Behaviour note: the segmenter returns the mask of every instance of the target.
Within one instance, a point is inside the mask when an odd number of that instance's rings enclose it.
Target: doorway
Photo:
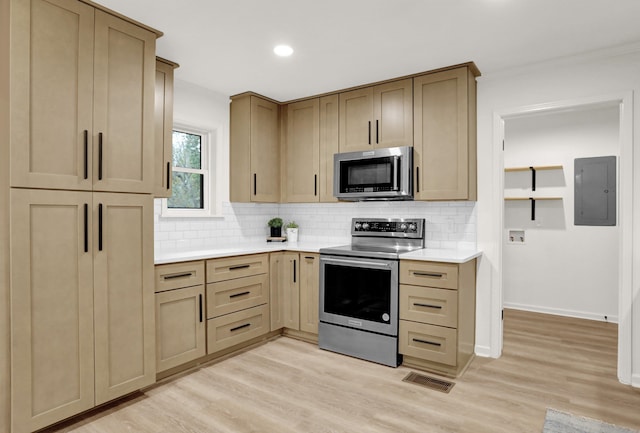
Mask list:
[[[608,117],[617,113],[618,137],[618,158],[618,217],[617,232],[611,248],[617,249],[616,271],[614,277],[614,290],[617,294],[613,309],[619,321],[618,334],[618,379],[624,383],[631,383],[631,326],[632,288],[631,284],[632,266],[631,246],[633,165],[632,156],[632,135],[631,94],[592,98],[574,101],[564,101],[512,109],[494,113],[494,146],[496,158],[494,167],[502,173],[509,162],[509,157],[501,150],[509,145],[506,141],[508,128],[520,119],[531,120],[535,116],[546,116],[557,121],[561,113],[591,112],[602,116],[602,109]],[[509,253],[504,236],[509,236],[505,229],[507,222],[513,223],[506,215],[507,209],[505,202],[505,187],[509,185],[505,180],[505,175],[500,175],[499,192],[494,196],[496,203],[502,210],[500,221],[496,221],[495,233],[500,236],[497,246],[500,259],[500,270],[497,275],[498,281],[493,290],[492,311],[499,313],[504,305],[514,301],[511,294],[505,287],[512,276],[505,277],[510,258],[505,257]],[[557,230],[556,235],[569,224],[573,224],[573,217],[565,215],[566,206],[561,199],[557,204],[540,205],[540,201],[536,200],[536,216],[540,219],[540,226],[532,225],[530,218],[524,227],[513,227],[522,229],[525,239],[538,240],[543,231],[539,228],[546,224],[549,230]],[[603,314],[600,310],[590,311],[587,306],[567,307],[572,295],[566,295],[563,303],[547,305],[548,311],[558,314],[573,312],[594,314],[593,318]],[[546,179],[553,183],[546,185],[552,188],[573,188],[573,179],[566,176],[564,162],[552,165],[562,165],[561,177]],[[492,321],[492,335],[498,335],[502,344],[502,321],[495,317]],[[550,186],[559,179],[564,179],[565,185]],[[616,320],[614,314],[606,314],[608,320]],[[524,299],[533,305],[540,300]],[[551,276],[557,276],[557,271],[551,270]],[[524,209],[519,209],[515,214],[522,213]],[[524,200],[522,204],[532,205]],[[532,209],[528,208],[529,216]],[[565,227],[561,226],[563,220]]]

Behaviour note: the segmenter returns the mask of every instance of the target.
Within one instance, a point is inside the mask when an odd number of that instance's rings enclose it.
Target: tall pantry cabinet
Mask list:
[[[0,191],[0,239],[0,308],[0,359],[10,358],[10,366],[0,364],[0,393],[10,388],[10,394],[0,394],[0,431],[31,432],[153,383],[155,379],[155,345],[153,282],[154,113],[155,41],[161,33],[121,17],[93,3],[74,0],[10,0],[3,3],[0,16],[2,36],[0,82],[2,99],[0,111]]]

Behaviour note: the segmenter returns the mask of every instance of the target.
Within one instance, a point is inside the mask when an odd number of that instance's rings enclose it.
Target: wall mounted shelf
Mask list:
[[[562,200],[562,197],[505,197],[504,200],[507,201],[522,201],[527,200],[531,201],[531,220],[534,221],[535,219],[535,202],[538,200]]]
[[[544,170],[559,170],[563,169],[563,165],[551,165],[549,166],[539,166],[519,167],[505,168],[504,171],[507,172],[531,171],[532,177],[532,191],[536,191],[536,172]]]

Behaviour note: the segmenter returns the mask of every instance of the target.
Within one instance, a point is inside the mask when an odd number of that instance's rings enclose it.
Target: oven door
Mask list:
[[[321,256],[320,263],[320,301],[319,320],[323,322],[397,337],[398,323],[398,260],[390,260],[336,256]]]

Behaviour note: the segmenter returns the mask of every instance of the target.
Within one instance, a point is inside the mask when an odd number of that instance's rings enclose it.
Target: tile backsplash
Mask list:
[[[286,222],[294,220],[299,224],[299,241],[345,244],[350,242],[350,223],[352,217],[392,217],[425,218],[425,243],[427,248],[447,248],[460,249],[476,247],[476,209],[475,202],[422,202],[414,201],[404,202],[394,201],[382,202],[278,204],[237,203],[223,202],[222,207],[222,216],[210,218],[165,218],[161,216],[161,200],[156,198],[154,211],[155,231],[155,251],[186,250],[194,250],[232,247],[241,244],[249,244],[264,241],[269,234],[269,229],[266,224],[271,217],[279,216]]]

